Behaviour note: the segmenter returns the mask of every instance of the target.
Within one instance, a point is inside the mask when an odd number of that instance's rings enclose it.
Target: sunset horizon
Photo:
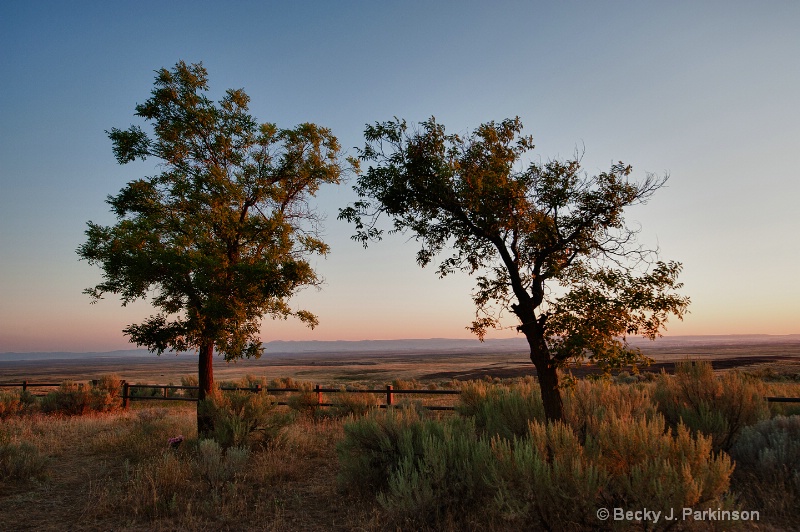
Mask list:
[[[104,200],[129,182],[157,172],[154,160],[117,165],[106,131],[139,123],[134,106],[149,97],[156,69],[172,67],[177,61],[202,62],[208,71],[212,100],[239,86],[248,93],[253,117],[289,128],[308,121],[331,129],[348,157],[358,155],[366,125],[397,116],[416,126],[432,116],[461,136],[483,123],[519,117],[536,146],[525,163],[580,156],[587,174],[596,175],[618,160],[633,166],[632,180],[639,183],[650,173],[670,179],[647,203],[624,211],[644,248],[659,249],[659,259],[683,263],[680,293],[692,299],[683,322],[670,317],[664,335],[800,334],[800,285],[793,269],[800,259],[796,245],[798,181],[792,151],[800,132],[794,93],[798,72],[788,68],[800,46],[789,21],[796,18],[796,5],[746,6],[721,11],[712,5],[606,6],[585,4],[581,10],[535,4],[461,8],[456,17],[445,4],[423,8],[313,4],[311,19],[300,5],[271,9],[252,5],[249,16],[208,3],[210,17],[172,7],[153,20],[143,10],[15,4],[2,7],[3,77],[0,216],[0,351],[129,349],[123,329],[157,313],[147,300],[123,306],[114,295],[94,305],[82,291],[101,282],[101,270],[78,260],[75,250],[85,241],[86,221],[109,224],[114,218]],[[311,264],[323,280],[319,290],[304,290],[287,302],[292,310],[307,309],[320,318],[313,332],[295,320],[262,320],[261,341],[340,340],[446,337],[470,339],[475,279],[460,273],[439,280],[434,265],[420,269],[414,260],[418,249],[412,233],[387,235],[366,249],[351,239],[354,227],[336,217],[354,199],[355,174],[340,185],[324,185],[312,205],[324,220],[321,235],[331,251]],[[143,44],[133,36],[139,27],[152,27],[154,37]],[[512,329],[489,332],[488,337],[514,337]],[[270,62],[260,51],[268,49],[282,59]],[[470,27],[487,37],[480,45],[471,35]],[[503,326],[516,327],[513,315],[505,314]],[[406,40],[414,44],[402,49],[389,44]],[[613,40],[604,28],[616,28]]]

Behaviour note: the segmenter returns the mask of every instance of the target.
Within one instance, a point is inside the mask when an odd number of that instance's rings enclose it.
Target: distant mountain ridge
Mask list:
[[[332,341],[307,340],[299,341],[289,341],[277,340],[264,343],[265,356],[275,356],[288,355],[295,356],[328,354],[337,355],[376,353],[396,354],[433,353],[479,353],[496,352],[500,353],[519,352],[527,352],[528,347],[525,338],[521,337],[501,339],[488,339],[482,343],[475,339],[449,339],[443,338],[388,340]],[[654,343],[642,338],[635,338],[630,340],[631,345],[642,348],[649,346],[665,347],[676,346],[703,346],[749,344],[800,343],[800,334],[782,335],[750,334],[746,335],[719,335],[667,336],[659,339]],[[0,361],[64,359],[79,358],[108,358],[149,357],[154,356],[145,349],[133,349],[104,352],[48,352],[20,353],[12,352],[0,353]],[[161,356],[176,356],[173,352]]]

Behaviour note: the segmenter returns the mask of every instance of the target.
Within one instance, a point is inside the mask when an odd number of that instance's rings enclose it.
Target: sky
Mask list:
[[[792,1],[558,2],[373,2],[245,2],[29,2],[0,3],[0,352],[101,351],[131,348],[121,329],[156,312],[146,301],[123,307],[113,294],[93,306],[82,290],[101,281],[100,269],[79,261],[75,251],[85,238],[86,222],[114,223],[105,200],[130,181],[157,172],[154,161],[118,166],[105,131],[135,124],[134,106],[148,99],[156,70],[179,62],[204,62],[213,98],[230,88],[245,88],[255,117],[287,128],[307,121],[331,128],[349,156],[363,145],[364,125],[396,116],[416,123],[433,116],[452,132],[465,133],[485,122],[519,116],[536,143],[535,158],[566,158],[582,150],[584,170],[595,175],[619,160],[633,165],[634,178],[669,173],[669,182],[646,205],[629,210],[625,219],[641,227],[640,242],[659,249],[661,258],[683,262],[683,293],[692,299],[689,316],[669,322],[666,334],[800,334],[800,208],[800,172],[796,161],[800,136],[800,3]],[[469,296],[474,280],[465,274],[439,279],[432,268],[418,268],[412,235],[392,235],[365,250],[350,238],[353,228],[335,218],[339,209],[356,199],[349,184],[324,188],[317,197],[331,254],[312,261],[325,282],[321,290],[304,290],[290,304],[317,313],[321,323],[313,332],[295,321],[264,320],[263,341],[429,338],[466,338],[474,310]],[[492,332],[491,337],[512,337],[514,330]]]

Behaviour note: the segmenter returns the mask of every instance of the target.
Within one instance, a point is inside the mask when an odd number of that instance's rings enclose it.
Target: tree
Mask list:
[[[646,202],[667,180],[650,174],[640,183],[630,182],[631,167],[620,163],[593,177],[582,172],[579,158],[522,165],[522,157],[535,147],[530,137],[523,136],[520,119],[485,123],[467,136],[450,135],[432,118],[415,131],[409,131],[405,121],[395,120],[367,126],[360,159],[370,165],[353,186],[360,199],[339,212],[339,217],[355,224],[354,238],[365,245],[383,235],[376,223],[383,214],[392,220],[394,233],[410,230],[421,245],[416,260],[423,268],[447,248],[453,249],[437,266],[440,277],[461,270],[478,276],[473,296],[477,317],[469,328],[482,340],[488,328],[501,326],[503,311],[510,311],[518,322],[516,329],[525,335],[541,387],[546,416],[553,421],[563,417],[557,369],[587,358],[607,369],[644,360],[642,353],[628,346],[627,336],[639,334],[652,339],[660,335],[670,313],[682,319],[690,300],[677,294],[680,263],[654,262],[655,254],[635,244],[636,231],[624,225],[623,208]]]
[[[259,124],[248,112],[249,98],[242,89],[228,90],[218,104],[208,98],[207,72],[202,65],[180,62],[171,70],[159,69],[149,100],[136,106],[136,114],[153,126],[150,134],[135,125],[126,130],[112,129],[109,134],[117,161],[122,165],[138,159],[157,158],[161,174],[131,181],[116,195],[106,199],[118,221],[111,227],[88,222],[87,241],[76,250],[80,258],[103,268],[103,282],[84,291],[96,302],[106,293],[119,294],[123,305],[152,293],[152,303],[160,312],[141,323],[127,326],[123,332],[135,343],[153,352],[198,350],[199,356],[199,399],[205,399],[214,389],[212,362],[215,349],[228,361],[244,357],[259,357],[263,351],[259,337],[260,320],[266,315],[285,319],[292,314],[313,328],[318,319],[306,310],[292,310],[286,301],[302,287],[317,285],[321,281],[306,259],[309,254],[325,254],[329,247],[318,237],[319,219],[307,203],[323,183],[338,183],[342,172],[338,142],[329,130],[307,122],[292,129],[279,129],[274,123]],[[210,421],[198,411],[198,431],[206,434],[211,428]]]

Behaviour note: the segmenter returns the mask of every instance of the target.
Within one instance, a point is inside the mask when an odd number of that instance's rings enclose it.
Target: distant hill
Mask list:
[[[442,338],[420,339],[344,341],[273,341],[265,343],[265,356],[277,357],[284,356],[299,356],[380,354],[513,353],[528,352],[528,346],[523,336],[504,339],[489,339],[482,343],[475,339],[448,339]],[[692,348],[758,345],[800,344],[800,334],[787,335],[715,335],[693,336],[670,336],[658,339],[654,342],[640,338],[631,339],[631,344],[646,351],[679,350]],[[115,358],[152,357],[151,353],[143,349],[132,349],[107,352],[70,352],[0,353],[0,361]],[[161,356],[173,356],[168,352]]]

